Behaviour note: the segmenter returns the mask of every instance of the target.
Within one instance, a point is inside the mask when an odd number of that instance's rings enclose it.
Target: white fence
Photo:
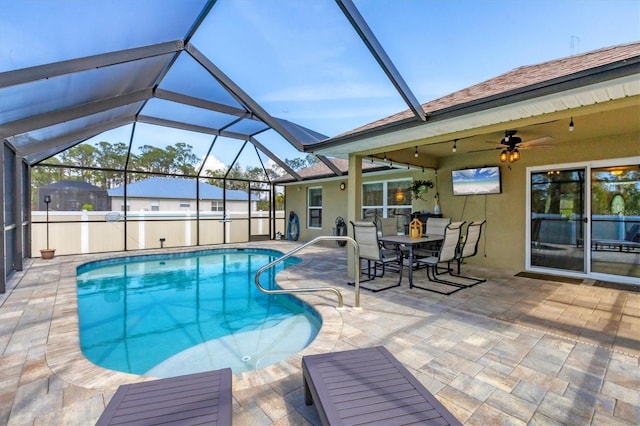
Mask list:
[[[269,236],[269,211],[253,211],[250,216],[247,211],[211,212],[204,212],[166,211],[152,212],[148,211],[128,212],[120,218],[118,212],[71,212],[49,211],[49,248],[56,248],[56,255],[97,253],[124,250],[126,241],[126,250],[132,250],[171,247],[232,243],[249,241],[252,236]],[[47,248],[47,233],[46,212],[35,210],[32,214],[32,257],[40,257],[40,249]],[[285,232],[284,211],[277,211],[274,232]]]

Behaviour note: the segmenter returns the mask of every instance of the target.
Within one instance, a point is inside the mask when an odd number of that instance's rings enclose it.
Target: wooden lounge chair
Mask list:
[[[141,424],[148,425],[169,424],[192,425],[200,424],[215,425],[232,425],[232,398],[231,393],[232,373],[230,368],[144,382],[121,385],[116,392],[99,419],[95,426],[116,425],[136,425]]]
[[[369,424],[392,425],[414,424],[427,425],[462,425],[384,346],[306,356],[302,360],[302,364],[306,405],[315,404],[323,425],[342,425]]]

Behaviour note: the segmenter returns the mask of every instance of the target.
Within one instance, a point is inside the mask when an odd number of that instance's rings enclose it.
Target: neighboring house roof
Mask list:
[[[533,91],[545,82],[551,84],[557,80],[578,74],[588,70],[595,70],[615,63],[630,64],[635,63],[634,74],[639,72],[638,62],[640,61],[640,42],[635,42],[610,47],[564,58],[533,65],[523,66],[496,77],[423,104],[422,107],[428,115],[448,108],[460,106],[496,96],[509,94],[516,91],[520,92],[529,88]],[[410,109],[398,113],[354,129],[330,139],[337,140],[398,123],[413,122],[412,125],[425,124],[417,121],[414,114]],[[324,145],[332,142],[321,142],[316,145]]]
[[[84,181],[66,180],[55,182],[48,185],[41,186],[39,189],[75,189],[87,191],[106,191],[101,188],[88,183]]]
[[[297,171],[298,175],[303,178],[303,180],[324,178],[325,177],[334,177],[337,175],[325,164],[321,162]],[[390,169],[389,167],[363,160],[362,165],[362,169],[363,173]],[[328,160],[338,168],[344,176],[348,173],[348,159],[330,158]],[[295,181],[294,177],[288,174],[286,174],[272,181],[275,183],[282,183]]]
[[[155,177],[144,180],[131,183],[127,185],[127,197],[139,198],[180,199],[196,199],[196,188],[193,180],[182,179],[178,178],[167,178]],[[223,200],[223,189],[217,186],[207,184],[203,182],[199,182],[199,198],[210,200]],[[226,190],[226,200],[247,200],[249,196],[247,193],[241,190]],[[109,196],[124,197],[124,186],[119,187],[108,190]],[[257,200],[257,197],[252,196],[251,200]]]

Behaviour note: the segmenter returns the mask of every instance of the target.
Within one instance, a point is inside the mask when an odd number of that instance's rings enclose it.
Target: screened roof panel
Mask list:
[[[212,129],[219,129],[234,122],[238,117],[218,112],[169,101],[158,99],[151,99],[143,108],[140,115],[150,116],[205,127]]]
[[[30,67],[45,64],[184,38],[207,2],[206,0],[125,0],[91,1],[64,0],[48,1],[25,0],[23,1],[2,1],[2,24],[0,28],[0,57],[9,59],[0,61],[0,72]]]
[[[0,95],[6,100],[0,108],[0,138],[7,138],[20,154],[36,162],[82,141],[93,140],[102,133],[136,121],[132,150],[134,154],[143,146],[171,147],[163,138],[183,128],[179,143],[193,145],[202,163],[215,133],[221,132],[208,162],[222,161],[228,166],[236,160],[259,161],[266,155],[281,166],[284,158],[296,158],[305,146],[353,128],[353,121],[364,124],[407,107],[404,101],[364,41],[364,37],[336,3],[317,0],[303,2],[284,0],[265,2],[245,2],[230,0],[82,0],[7,2],[0,15],[0,56],[3,60],[0,70]],[[244,139],[252,140],[239,158]]]
[[[171,91],[198,98],[231,106],[238,108],[243,108],[218,82],[218,81],[190,56],[182,52],[172,66],[171,71],[163,79],[159,86],[162,89]]]
[[[278,133],[272,129],[266,130],[253,138],[280,159],[293,159],[301,156],[301,154]]]
[[[134,171],[158,172],[167,173],[186,174],[185,169],[179,170],[172,170],[164,169],[163,159],[154,157],[151,147],[164,152],[168,152],[178,155],[183,155],[183,159],[197,171],[204,160],[214,138],[210,135],[186,130],[165,127],[142,123],[137,123],[135,129],[130,151],[132,156],[139,157],[148,152],[144,161],[137,162],[130,159],[128,169]]]
[[[39,144],[42,144],[48,141],[53,141],[55,146],[59,146],[64,145],[67,141],[60,139],[64,136],[71,135],[70,139],[73,140],[73,136],[76,132],[80,133],[94,126],[111,122],[118,122],[118,119],[129,117],[132,121],[136,111],[139,107],[140,103],[135,103],[117,108],[61,123],[15,136],[10,139],[13,145],[25,153],[31,154],[37,149]],[[106,129],[74,140],[83,140],[100,133]],[[60,143],[55,145],[56,140]]]
[[[272,116],[288,120],[327,135],[335,135],[353,128],[354,121],[364,124],[406,108],[406,105],[344,15],[334,2],[319,1],[305,2],[251,2],[219,1],[191,41],[225,73],[238,84]],[[314,115],[309,113],[309,104],[315,105]],[[323,112],[320,117],[316,116],[319,109]]]
[[[131,133],[133,129],[133,124],[128,124],[101,133],[86,140],[85,144],[86,143],[96,146],[101,142],[108,142],[112,144],[124,143],[128,146],[130,142],[131,137]]]
[[[0,105],[0,122],[7,123],[27,117],[55,111],[79,105],[111,98],[120,95],[151,87],[158,76],[170,59],[171,55],[163,55],[136,61],[65,75],[4,88],[0,89],[0,96],[4,100]]]
[[[249,135],[254,135],[269,129],[269,126],[262,122],[258,120],[247,119],[243,119],[228,127],[224,129],[231,132],[244,134]]]
[[[244,147],[251,147],[250,143],[241,140],[222,137],[217,137],[214,143],[202,174],[206,176],[206,170],[211,170],[226,169],[233,164],[236,157],[240,154],[240,150]]]

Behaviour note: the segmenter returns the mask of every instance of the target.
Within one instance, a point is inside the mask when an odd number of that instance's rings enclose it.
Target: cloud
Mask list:
[[[213,156],[211,155],[205,160],[203,171],[225,169],[226,171],[227,166],[222,162]]]

